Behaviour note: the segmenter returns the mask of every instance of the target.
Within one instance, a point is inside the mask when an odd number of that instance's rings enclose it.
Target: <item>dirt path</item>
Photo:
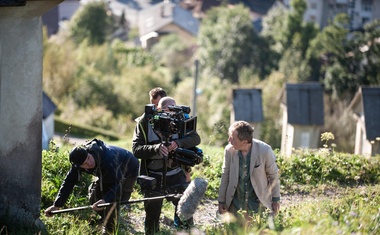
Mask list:
[[[195,227],[201,230],[203,226],[208,226],[212,225],[217,226],[222,222],[217,218],[216,214],[218,206],[217,200],[205,199],[200,204],[193,217],[194,221]],[[301,203],[308,201],[317,201],[323,198],[323,196],[301,195],[296,194],[294,195],[286,195],[282,196],[281,207],[282,210],[288,207]],[[144,234],[144,218],[145,212],[143,211],[140,213],[130,213],[129,217],[126,221],[129,225],[129,229],[136,235]],[[160,223],[161,228],[171,229],[175,235],[175,230],[173,224],[173,217],[169,218],[163,215],[162,212]],[[176,233],[183,235],[187,233]],[[203,234],[201,231],[199,234]]]
[[[202,225],[218,224],[218,220],[216,218],[217,204],[217,200],[204,199],[200,204],[193,217],[194,221],[195,227],[202,227]],[[136,235],[140,234],[144,234],[144,226],[145,212],[143,211],[140,213],[129,213],[129,215],[125,222],[129,224],[128,226],[132,233]],[[173,217],[169,218],[162,213],[161,214],[160,224],[161,228],[170,229],[175,231],[173,223]],[[171,213],[169,214],[174,214],[174,211]]]

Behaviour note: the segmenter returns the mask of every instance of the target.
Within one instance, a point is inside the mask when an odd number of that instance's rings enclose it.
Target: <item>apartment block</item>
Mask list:
[[[350,26],[353,30],[362,28],[364,24],[371,21],[375,19],[380,19],[380,0],[306,0],[307,4],[307,9],[304,16],[304,20],[310,22],[315,22],[322,28],[328,25],[329,21],[331,21],[337,14],[342,13],[347,13],[350,18]],[[284,0],[282,1],[286,6],[290,6],[290,0]]]

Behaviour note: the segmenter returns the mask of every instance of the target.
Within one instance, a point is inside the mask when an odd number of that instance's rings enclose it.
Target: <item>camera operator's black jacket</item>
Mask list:
[[[149,142],[149,124],[147,119],[144,113],[142,116],[136,119],[138,123],[135,128],[134,132],[132,150],[133,154],[139,159],[141,159],[140,175],[149,175],[147,167],[150,161],[152,161],[152,157],[156,156],[159,152],[159,145],[165,140],[160,140]],[[176,142],[179,148],[191,148],[200,145],[201,141],[200,137],[196,131],[194,131],[189,135],[179,139],[171,140]]]
[[[102,140],[94,139],[85,144],[85,146],[88,152],[93,155],[96,165],[94,169],[83,169],[78,166],[73,165],[67,174],[65,179],[60,188],[54,204],[57,207],[61,207],[65,204],[75,185],[80,179],[81,173],[83,172],[97,176],[102,186],[111,186],[111,190],[104,192],[103,200],[108,203],[109,202],[115,202],[115,196],[120,194],[122,179],[130,177],[137,177],[139,165],[137,158],[129,151],[119,147],[106,145]]]

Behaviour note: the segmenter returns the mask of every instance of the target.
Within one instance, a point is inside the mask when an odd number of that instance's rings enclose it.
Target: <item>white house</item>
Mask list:
[[[379,120],[380,114],[380,87],[361,87],[358,91],[353,99],[350,104],[348,108],[353,114],[353,116],[356,121],[355,153],[358,154],[368,156],[373,156],[380,153],[380,124]]]
[[[324,124],[323,86],[318,83],[302,83],[300,84],[287,84],[281,95],[283,114],[281,148],[281,153],[287,156],[291,155],[293,149],[302,148],[317,148],[319,143],[320,135],[320,129]]]

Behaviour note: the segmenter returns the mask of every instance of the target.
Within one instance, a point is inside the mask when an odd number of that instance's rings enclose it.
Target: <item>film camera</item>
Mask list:
[[[196,131],[196,127],[197,117],[190,117],[189,114],[191,110],[188,106],[168,106],[169,112],[158,111],[153,104],[149,104],[145,106],[145,117],[148,118],[150,124],[154,130],[160,133],[165,137],[165,141],[168,142],[171,136],[178,134],[180,139]],[[180,164],[192,166],[199,164],[203,161],[203,152],[200,148],[194,147],[189,149],[182,148],[178,148],[173,152],[171,152],[168,156],[174,159]]]
[[[189,114],[191,110],[189,106],[168,106],[169,112],[158,111],[153,104],[149,104],[145,106],[145,115],[149,120],[150,125],[152,126],[154,130],[162,134],[166,138],[168,138],[175,134],[178,134],[180,139],[181,138],[190,134],[196,130],[197,116],[190,118]]]
[[[196,131],[197,117],[190,117],[190,107],[186,106],[168,106],[169,111],[163,111],[157,110],[153,104],[149,104],[145,106],[145,116],[154,131],[161,134],[164,138],[164,144],[169,144],[172,136],[177,134],[179,139],[185,137]],[[201,163],[203,160],[203,150],[197,147],[191,148],[177,148],[176,150],[169,153],[168,158],[181,165],[190,166],[194,166]],[[139,176],[137,180],[140,185],[145,191],[155,189],[159,182],[156,182],[156,178],[147,176]],[[162,176],[166,178],[166,169],[164,169]]]

